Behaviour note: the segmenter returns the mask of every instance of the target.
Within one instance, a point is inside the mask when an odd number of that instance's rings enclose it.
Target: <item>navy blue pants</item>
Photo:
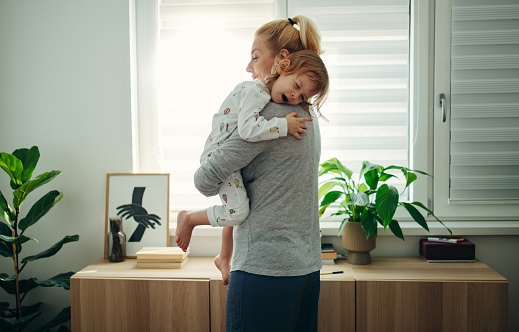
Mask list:
[[[226,312],[226,332],[263,332],[267,331],[272,332],[288,332],[292,331],[303,332],[317,331],[317,323],[318,303],[320,288],[320,275],[318,271],[303,276],[287,277],[277,277],[257,275],[239,271],[231,271],[227,295]]]

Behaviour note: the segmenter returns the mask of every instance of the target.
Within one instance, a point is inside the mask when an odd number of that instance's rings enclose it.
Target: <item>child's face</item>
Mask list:
[[[259,79],[263,80],[270,71],[275,62],[275,58],[271,54],[265,43],[265,37],[260,35],[261,36],[256,37],[253,43],[251,51],[251,60],[247,66],[246,71],[251,73],[253,79]]]
[[[271,97],[273,102],[278,103],[283,103],[293,105],[297,105],[304,101],[307,101],[316,94],[316,84],[312,81],[309,78],[306,74],[299,75],[293,74],[287,75],[282,73],[273,84],[271,91]]]

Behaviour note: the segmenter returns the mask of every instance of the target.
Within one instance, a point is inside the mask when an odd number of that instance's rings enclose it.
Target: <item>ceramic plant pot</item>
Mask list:
[[[347,261],[348,263],[358,265],[364,265],[372,263],[370,253],[376,246],[376,236],[372,234],[369,238],[366,238],[366,234],[362,227],[360,222],[352,222],[348,221],[344,227],[342,233],[342,237],[343,247],[348,250]]]

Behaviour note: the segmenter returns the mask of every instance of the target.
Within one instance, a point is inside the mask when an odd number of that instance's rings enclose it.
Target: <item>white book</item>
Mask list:
[[[187,263],[188,259],[187,256],[183,261],[179,262],[164,262],[142,261],[138,261],[137,264],[137,268],[142,269],[176,269],[181,268]]]
[[[185,253],[181,248],[177,247],[145,247],[137,252],[137,261],[153,261],[181,262],[187,257],[189,253],[189,248]]]

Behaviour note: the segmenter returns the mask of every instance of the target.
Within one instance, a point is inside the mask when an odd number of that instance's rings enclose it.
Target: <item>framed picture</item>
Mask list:
[[[169,174],[113,174],[107,174],[106,197],[105,234],[105,247],[104,256],[107,257],[107,235],[109,231],[109,219],[114,218],[122,218],[122,231],[126,234],[126,258],[136,258],[136,252],[145,247],[158,247],[169,246],[170,239],[169,232]]]

